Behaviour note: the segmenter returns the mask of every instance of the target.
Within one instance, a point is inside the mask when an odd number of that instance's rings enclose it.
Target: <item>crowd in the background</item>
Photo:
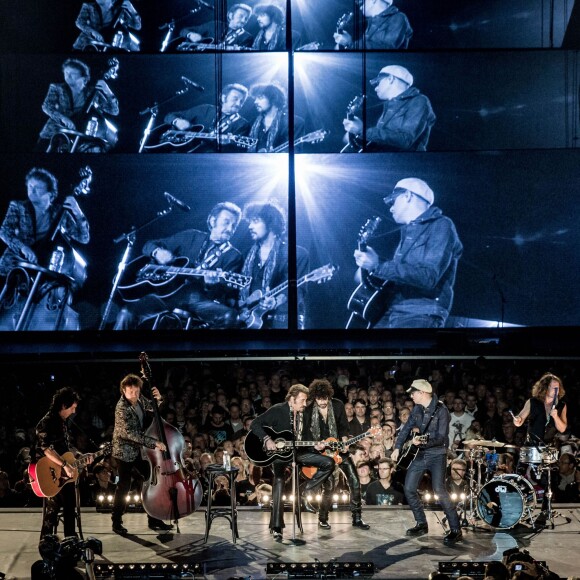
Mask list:
[[[555,502],[579,502],[580,472],[577,468],[579,423],[580,363],[575,361],[499,360],[481,358],[450,361],[404,360],[286,361],[266,360],[152,363],[157,384],[165,400],[160,410],[164,418],[183,433],[185,466],[203,484],[205,499],[210,492],[215,502],[229,503],[228,478],[217,478],[215,489],[207,490],[206,466],[223,462],[224,452],[230,455],[232,465],[239,468],[236,488],[238,505],[259,505],[271,492],[271,469],[252,465],[244,451],[244,439],[253,418],[274,404],[283,401],[290,385],[300,383],[307,386],[316,378],[328,378],[335,391],[334,396],[344,401],[352,436],[380,424],[383,436],[363,439],[349,449],[357,469],[366,505],[405,503],[401,474],[390,457],[399,428],[408,420],[413,404],[406,390],[415,378],[427,378],[450,411],[448,489],[458,495],[467,492],[469,472],[480,471],[484,480],[504,473],[520,473],[542,494],[533,466],[520,462],[519,451],[526,443],[526,426],[515,428],[510,411],[517,414],[529,397],[533,383],[546,371],[554,372],[564,381],[568,411],[568,431],[557,438],[553,476]],[[39,506],[42,500],[33,494],[26,473],[35,446],[35,426],[47,409],[54,391],[61,386],[72,386],[82,398],[70,429],[79,453],[93,452],[103,443],[111,440],[119,380],[128,372],[138,371],[138,365],[112,363],[13,365],[4,377],[4,396],[0,414],[0,507]],[[83,505],[95,505],[98,497],[114,493],[116,475],[107,458],[90,466],[80,486]],[[348,493],[348,486],[337,469],[334,481],[334,491]],[[496,446],[472,443],[480,439],[502,443]],[[425,494],[430,490],[427,477],[419,486]],[[138,491],[141,485],[136,477],[133,488]]]

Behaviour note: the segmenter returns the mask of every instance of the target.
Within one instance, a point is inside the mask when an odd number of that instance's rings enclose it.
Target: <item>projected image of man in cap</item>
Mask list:
[[[383,111],[375,127],[368,128],[366,132],[367,149],[382,151],[425,151],[431,131],[436,119],[429,99],[414,86],[414,77],[404,66],[392,64],[382,68],[377,76],[369,81],[378,97],[383,103]],[[343,125],[348,134],[363,136],[364,128],[362,120],[356,116],[351,119],[343,119]]]

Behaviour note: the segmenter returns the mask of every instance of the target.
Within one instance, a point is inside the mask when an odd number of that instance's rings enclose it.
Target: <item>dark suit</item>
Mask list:
[[[313,450],[297,450],[297,463],[302,466],[317,467],[317,472],[306,485],[304,491],[309,491],[322,486],[322,494],[323,498],[320,505],[319,518],[322,522],[327,520],[331,500],[330,496],[331,484],[329,478],[334,468],[334,462],[332,458],[323,455]],[[262,442],[267,436],[264,426],[269,427],[278,432],[283,431],[293,431],[290,407],[288,401],[274,405],[253,420],[250,429]],[[272,509],[270,528],[284,528],[282,495],[284,486],[284,473],[287,462],[276,460],[273,464],[274,475]],[[303,435],[300,440],[306,440]]]
[[[350,492],[350,506],[352,516],[360,519],[362,508],[361,492],[360,483],[356,469],[349,453],[340,453],[342,461],[339,466],[348,481]],[[341,441],[343,437],[349,437],[349,424],[345,412],[344,404],[340,400],[333,398],[331,401],[337,429],[337,439]],[[313,406],[309,406],[305,411],[305,419],[304,439],[314,439],[311,428],[312,422]],[[318,413],[318,419],[320,428],[321,440],[323,440],[333,436],[330,432],[327,424],[320,413]]]

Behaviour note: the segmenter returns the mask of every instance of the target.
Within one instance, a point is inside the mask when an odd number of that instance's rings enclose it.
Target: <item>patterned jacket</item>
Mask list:
[[[117,459],[127,462],[135,461],[140,455],[141,447],[146,447],[154,450],[157,439],[149,436],[145,435],[145,429],[142,427],[137,413],[129,401],[123,395],[116,405],[113,438],[112,442],[113,446],[112,456]],[[154,412],[152,402],[141,395],[138,403],[142,408],[145,414]]]
[[[8,246],[0,259],[0,275],[5,275],[24,258],[20,252],[23,244],[36,250],[35,246],[39,241],[36,234],[34,209],[32,203],[27,201],[11,201],[6,215],[0,229],[0,239]],[[61,225],[67,238],[75,240],[80,243],[85,244],[89,242],[90,237],[88,221],[84,217],[76,220],[66,211]],[[52,227],[56,226],[55,220],[63,207],[59,204],[52,204],[47,211],[51,214]]]

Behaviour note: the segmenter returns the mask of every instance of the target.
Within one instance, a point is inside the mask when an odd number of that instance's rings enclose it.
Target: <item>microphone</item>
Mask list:
[[[548,416],[546,422],[547,426],[551,418],[551,413],[556,407],[558,403],[558,391],[560,390],[556,386],[555,390],[553,402],[550,410],[550,414]]]
[[[167,192],[164,192],[164,196],[167,201],[170,205],[175,205],[185,212],[189,212],[191,209],[191,207],[182,201]]]
[[[195,82],[184,76],[181,76],[181,79],[183,82],[192,86],[197,90],[201,92],[202,92],[206,89],[203,86]]]
[[[197,4],[198,4],[207,8],[211,10],[215,10],[214,6],[213,6],[207,2],[206,2],[203,0],[196,0]]]

